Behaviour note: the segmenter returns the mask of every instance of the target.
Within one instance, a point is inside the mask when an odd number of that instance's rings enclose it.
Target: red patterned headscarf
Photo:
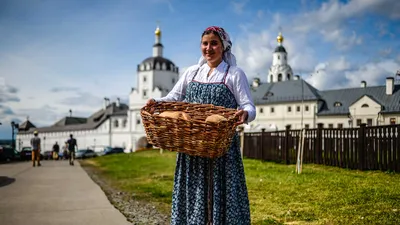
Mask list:
[[[205,32],[206,31],[212,31],[216,32],[222,41],[223,47],[224,48],[223,59],[225,62],[231,66],[236,66],[236,60],[235,56],[231,53],[232,43],[228,34],[222,27],[214,26],[213,26],[206,28]],[[206,61],[204,57],[202,56],[199,61],[199,64],[200,66],[206,63]]]

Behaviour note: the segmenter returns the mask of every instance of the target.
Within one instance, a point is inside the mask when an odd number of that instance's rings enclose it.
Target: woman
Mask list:
[[[210,159],[191,156],[178,152],[174,182],[172,206],[171,224],[206,224],[211,220],[213,224],[250,224],[250,213],[248,196],[240,150],[239,139],[237,133],[234,137],[228,153],[212,162]],[[223,28],[213,26],[208,28],[203,32],[201,40],[201,49],[202,55],[198,64],[188,68],[168,95],[162,98],[149,100],[146,105],[151,106],[157,101],[182,101],[194,103],[211,104],[238,109],[239,124],[254,120],[256,114],[254,105],[251,98],[247,78],[244,72],[236,66],[236,61],[234,56],[231,52],[232,43],[228,35]],[[208,208],[208,185],[210,181],[207,170],[211,164],[213,174],[212,181],[213,204]],[[212,213],[212,217],[207,215]]]

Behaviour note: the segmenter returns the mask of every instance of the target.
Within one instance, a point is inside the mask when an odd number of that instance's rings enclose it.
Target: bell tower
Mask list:
[[[283,45],[284,38],[281,32],[280,31],[277,37],[278,46],[275,49],[273,54],[273,58],[272,65],[270,68],[267,79],[269,83],[286,81],[288,80],[292,80],[293,78],[293,72],[291,68],[288,64],[288,58],[286,50],[284,46]]]

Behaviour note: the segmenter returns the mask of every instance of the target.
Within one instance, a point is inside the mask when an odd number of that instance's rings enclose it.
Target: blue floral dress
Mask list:
[[[227,154],[217,159],[211,159],[186,155],[183,153],[177,153],[177,161],[175,173],[172,204],[171,224],[176,225],[198,225],[207,224],[212,219],[212,224],[218,225],[227,224],[237,225],[250,224],[250,216],[249,203],[244,171],[240,150],[239,136],[236,134],[233,139],[231,146]],[[225,80],[229,70],[228,65],[223,81],[218,83],[203,83],[195,81],[196,75],[188,85],[186,92],[185,102],[208,104],[212,104],[229,108],[237,108],[237,103],[235,97],[225,84]],[[210,192],[213,197],[211,207],[208,206],[209,187],[209,183],[213,184]],[[209,213],[212,213],[212,218],[207,218]],[[210,179],[209,173],[212,173],[212,180]]]

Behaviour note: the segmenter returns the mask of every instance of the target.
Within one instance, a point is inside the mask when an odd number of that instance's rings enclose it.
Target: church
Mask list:
[[[147,140],[144,128],[141,121],[140,110],[146,103],[149,98],[158,98],[167,95],[179,78],[179,68],[170,60],[163,56],[163,50],[164,46],[161,42],[162,33],[159,27],[155,30],[155,42],[153,46],[153,55],[143,60],[137,67],[137,88],[132,88],[129,97],[129,101],[128,105],[123,103],[118,99],[114,102],[110,102],[110,98],[104,98],[104,103],[102,108],[95,112],[87,118],[74,117],[71,115],[61,119],[50,126],[44,127],[37,127],[28,119],[19,125],[18,132],[16,139],[17,149],[21,149],[30,145],[30,140],[33,136],[33,131],[37,130],[42,140],[42,147],[43,151],[51,150],[53,145],[57,142],[63,146],[71,133],[76,138],[80,149],[90,148],[96,151],[101,151],[106,147],[122,147],[128,152],[147,146]]]
[[[284,38],[280,32],[277,38],[278,43],[273,53],[273,62],[266,76],[267,83],[262,83],[258,77],[254,78],[250,86],[252,95],[257,111],[256,119],[251,123],[244,125],[244,132],[251,132],[283,130],[288,126],[292,129],[316,128],[318,123],[322,123],[326,128],[338,128],[355,127],[364,122],[369,126],[397,124],[400,118],[400,85],[395,85],[395,77],[387,77],[384,86],[367,86],[366,81],[360,81],[360,87],[332,90],[318,90],[293,72],[288,62],[288,54],[283,44]],[[167,95],[179,78],[179,68],[170,60],[163,56],[163,46],[161,42],[161,31],[158,26],[155,32],[155,42],[152,56],[142,61],[137,67],[137,87],[131,90],[128,104],[121,103],[119,99],[115,102],[111,102],[105,97],[103,107],[86,118],[68,116],[47,127],[37,127],[28,119],[19,126],[16,139],[17,149],[28,146],[34,130],[37,130],[42,140],[42,151],[51,150],[53,144],[57,142],[62,145],[68,138],[71,133],[77,140],[79,148],[91,148],[98,152],[108,146],[124,148],[128,152],[147,146],[146,135],[141,121],[140,110],[145,104],[149,98],[157,98]]]

